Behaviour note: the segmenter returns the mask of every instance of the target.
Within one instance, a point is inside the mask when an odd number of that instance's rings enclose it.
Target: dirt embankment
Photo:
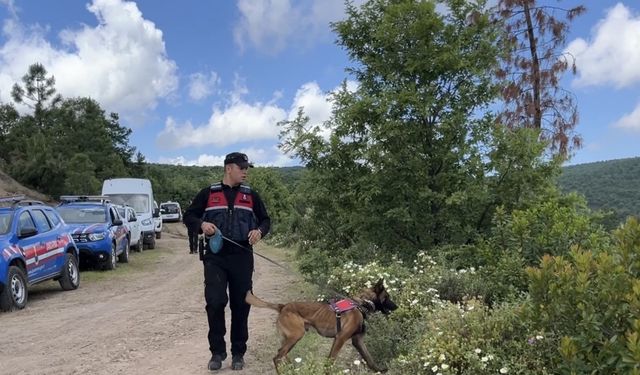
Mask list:
[[[167,224],[156,249],[132,254],[129,264],[122,265],[114,271],[81,273],[81,287],[77,290],[64,293],[56,282],[50,281],[33,287],[28,304],[24,310],[0,314],[0,374],[211,374],[206,368],[209,357],[207,336],[207,321],[204,309],[202,266],[195,255],[189,255],[184,225],[178,224]],[[230,359],[226,360],[218,374],[274,374],[271,358],[277,345],[274,329],[275,312],[265,309],[253,309],[250,316],[250,338],[245,370],[239,372],[230,370]],[[283,301],[283,294],[296,278],[273,264],[256,257],[256,272],[254,276],[254,288],[259,297],[276,302]],[[258,250],[269,251],[259,245]]]
[[[53,201],[50,197],[33,190],[27,188],[16,181],[11,177],[5,173],[0,169],[0,197],[4,196],[17,195],[24,195],[30,199],[38,200],[49,203]]]

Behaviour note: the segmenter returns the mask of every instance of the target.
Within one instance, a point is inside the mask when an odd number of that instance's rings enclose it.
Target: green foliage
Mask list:
[[[7,172],[23,184],[55,197],[65,193],[71,193],[67,189],[75,191],[86,190],[82,193],[99,193],[96,182],[106,178],[127,176],[135,149],[128,144],[131,130],[119,125],[117,114],[106,115],[95,100],[88,98],[64,99],[55,93],[55,78],[46,76],[46,70],[41,64],[35,64],[29,67],[29,72],[22,78],[23,86],[16,84],[12,92],[15,103],[24,103],[34,110],[32,114],[19,115],[12,105],[4,104],[0,113],[0,129],[2,133],[2,154],[5,159]]]
[[[413,333],[421,337],[415,345],[407,354],[399,356],[392,364],[395,373],[404,374],[428,373],[453,374],[550,374],[556,373],[549,366],[548,359],[553,356],[554,348],[543,335],[531,335],[527,322],[522,320],[519,305],[502,305],[493,309],[488,309],[481,303],[471,300],[462,305],[448,304],[436,309],[426,317],[426,324],[423,330]]]
[[[586,197],[589,207],[594,210],[602,210],[611,214],[605,218],[604,223],[608,229],[613,229],[625,221],[628,216],[640,217],[640,191],[637,187],[640,183],[640,158],[623,159],[577,165],[564,167],[558,181],[563,191],[580,193]]]
[[[539,268],[531,268],[527,271],[531,279],[530,290],[531,300],[528,305],[527,316],[534,326],[554,335],[561,358],[554,358],[556,367],[563,373],[592,373],[627,374],[640,372],[638,337],[640,325],[640,283],[638,263],[640,256],[640,223],[632,218],[614,234],[615,242],[607,251],[593,251],[575,248],[565,256],[544,256]]]
[[[597,250],[604,249],[608,244],[607,234],[598,223],[598,217],[590,213],[583,198],[576,195],[550,197],[544,201],[540,201],[525,210],[515,210],[507,219],[504,210],[499,210],[496,216],[496,224],[494,230],[494,237],[496,244],[508,252],[520,253],[526,265],[537,265],[541,257],[546,254],[553,255],[563,255],[568,253],[572,247]]]
[[[282,122],[281,148],[303,160],[308,170],[294,192],[294,219],[291,230],[301,242],[300,253],[304,272],[314,272],[314,276],[326,274],[330,267],[343,261],[370,258],[388,260],[394,255],[411,260],[419,249],[430,251],[441,246],[471,244],[490,234],[495,208],[502,206],[508,212],[529,207],[534,202],[554,192],[553,177],[558,174],[559,160],[544,159],[545,144],[538,142],[538,132],[526,129],[514,131],[494,125],[492,116],[474,116],[487,107],[496,94],[489,73],[496,63],[495,30],[480,6],[460,1],[446,1],[451,13],[436,13],[433,2],[372,0],[359,7],[349,6],[347,19],[334,25],[340,41],[356,64],[351,70],[361,85],[354,91],[345,85],[334,96],[335,105],[332,119],[322,125],[332,131],[329,139],[321,138],[321,126],[310,127],[302,110],[295,120]]]
[[[83,194],[92,195],[100,193],[102,186],[102,182],[97,179],[94,174],[95,166],[87,154],[80,153],[73,156],[67,165],[68,168],[67,177],[64,183],[64,192],[67,194],[79,195]]]

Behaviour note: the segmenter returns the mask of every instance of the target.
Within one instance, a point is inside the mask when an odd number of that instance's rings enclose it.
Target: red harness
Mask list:
[[[349,311],[354,309],[358,307],[358,305],[355,301],[348,299],[344,299],[337,301],[331,301],[330,304],[331,308],[335,311],[336,315],[336,324],[337,332],[341,332],[341,314]]]

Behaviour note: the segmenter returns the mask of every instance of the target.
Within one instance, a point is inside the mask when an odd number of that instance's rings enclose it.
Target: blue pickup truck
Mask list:
[[[78,288],[80,281],[78,264],[79,260],[79,252],[71,236],[69,228],[54,209],[38,201],[26,200],[24,196],[0,197],[0,310],[5,311],[24,308],[27,304],[28,294],[28,287],[33,284],[52,279],[58,280],[63,290],[72,290]]]
[[[112,270],[117,267],[117,262],[128,263],[130,250],[130,234],[116,208],[106,196],[60,196],[60,204],[55,208],[65,221],[71,228],[73,239],[80,252],[80,266],[97,266],[104,269]]]

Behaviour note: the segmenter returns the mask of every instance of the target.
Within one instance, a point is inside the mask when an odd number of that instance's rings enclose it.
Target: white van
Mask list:
[[[139,222],[143,237],[143,246],[151,249],[155,249],[156,235],[154,218],[159,218],[159,209],[154,208],[154,200],[151,182],[147,179],[129,178],[117,178],[103,181],[102,195],[109,196],[112,203],[122,205],[130,206],[135,210],[137,218]]]

